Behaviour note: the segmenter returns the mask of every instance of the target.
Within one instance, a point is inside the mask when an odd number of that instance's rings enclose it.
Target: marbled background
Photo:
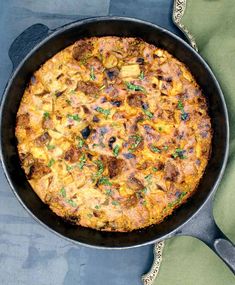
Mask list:
[[[150,268],[152,260],[152,246],[147,246],[135,249],[123,250],[97,250],[75,245],[56,236],[35,222],[31,216],[25,211],[16,199],[7,183],[1,167],[0,170],[0,285],[13,285],[18,284],[23,285],[71,285],[75,284],[84,285],[141,285],[140,276]],[[66,23],[91,16],[111,15],[130,16],[151,21],[181,35],[172,22],[171,17],[173,0],[73,0],[0,0],[0,94],[2,94],[6,83],[11,73],[12,66],[8,56],[8,50],[15,37],[32,24],[39,23],[47,24],[49,28],[55,28]]]

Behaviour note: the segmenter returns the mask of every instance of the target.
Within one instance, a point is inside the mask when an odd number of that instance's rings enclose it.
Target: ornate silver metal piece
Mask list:
[[[174,0],[173,12],[172,17],[174,23],[184,34],[190,43],[193,48],[198,52],[198,48],[196,44],[195,40],[193,36],[189,31],[185,25],[181,23],[182,18],[185,12],[187,3],[187,0]]]
[[[149,272],[143,275],[142,276],[142,281],[144,285],[152,285],[154,280],[155,280],[156,276],[158,275],[162,259],[162,255],[164,247],[164,241],[163,241],[156,243],[154,246],[154,258],[152,266]]]

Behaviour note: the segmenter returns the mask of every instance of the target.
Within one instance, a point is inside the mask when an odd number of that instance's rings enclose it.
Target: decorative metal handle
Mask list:
[[[173,9],[172,19],[175,25],[183,32],[185,36],[188,40],[191,46],[198,52],[198,48],[196,44],[195,40],[193,36],[186,27],[186,26],[181,23],[182,18],[185,12],[187,0],[174,0],[174,4]]]

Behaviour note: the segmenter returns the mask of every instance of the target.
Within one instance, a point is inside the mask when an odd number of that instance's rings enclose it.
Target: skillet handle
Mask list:
[[[220,230],[215,221],[212,212],[212,200],[211,198],[198,213],[187,223],[181,228],[182,229],[175,234],[178,235],[186,235],[195,237],[204,242],[208,246],[224,261],[235,275],[235,247],[233,243],[226,237],[224,233]]]
[[[49,34],[49,29],[46,25],[42,24],[34,24],[25,30],[14,40],[9,49],[8,54],[12,62],[14,71],[16,68],[19,64],[24,58],[33,48],[36,45]]]

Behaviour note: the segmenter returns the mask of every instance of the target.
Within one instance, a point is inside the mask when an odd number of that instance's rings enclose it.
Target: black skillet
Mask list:
[[[13,72],[5,90],[1,104],[1,137],[0,141],[2,165],[8,181],[14,193],[23,206],[36,220],[55,233],[78,244],[101,248],[130,248],[149,244],[175,236],[188,235],[198,238],[204,242],[219,255],[234,273],[235,271],[235,249],[233,245],[217,226],[212,215],[212,200],[224,172],[228,156],[229,142],[229,126],[227,110],[223,94],[215,77],[207,64],[190,46],[181,39],[163,28],[141,20],[119,17],[101,17],[87,19],[69,24],[52,31],[47,26],[40,24],[33,25],[16,38],[8,51],[13,64]],[[128,233],[118,233],[102,232],[82,227],[73,226],[65,222],[51,211],[38,197],[31,188],[20,166],[16,145],[16,139],[14,133],[16,115],[23,92],[33,72],[38,69],[40,65],[56,53],[80,38],[94,36],[104,36],[107,35],[140,37],[149,42],[167,50],[186,65],[192,72],[207,98],[214,132],[212,146],[212,153],[205,173],[199,185],[198,190],[188,202],[180,207],[175,213],[160,224]]]

